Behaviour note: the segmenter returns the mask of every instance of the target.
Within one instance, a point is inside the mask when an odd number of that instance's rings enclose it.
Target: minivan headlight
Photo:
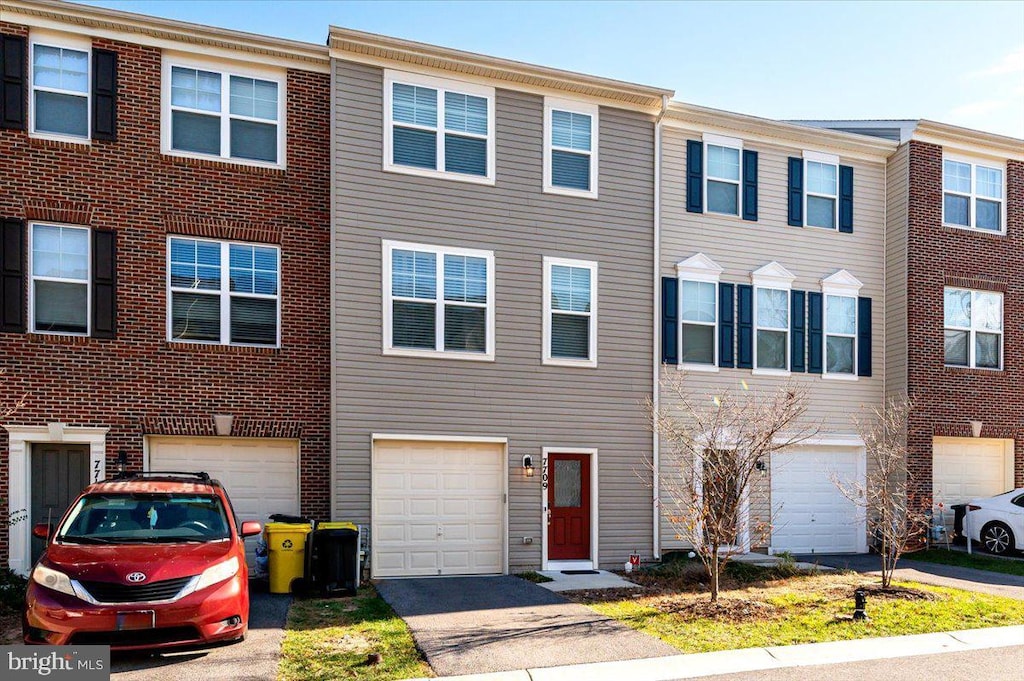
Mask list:
[[[38,584],[47,588],[73,596],[77,595],[71,583],[69,576],[64,573],[54,569],[49,568],[39,564],[33,570],[31,579]]]
[[[232,557],[231,559],[207,568],[201,575],[195,587],[196,591],[229,579],[237,574],[239,567],[239,562],[237,557]]]

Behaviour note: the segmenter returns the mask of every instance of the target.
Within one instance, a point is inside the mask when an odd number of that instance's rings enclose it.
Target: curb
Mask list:
[[[873,660],[1024,645],[1024,625],[1010,626],[902,636],[743,649],[652,658],[457,676],[440,677],[449,681],[577,681],[582,678],[592,681],[620,681],[625,678],[635,681],[666,681],[769,669]],[[425,678],[412,681],[430,681]]]

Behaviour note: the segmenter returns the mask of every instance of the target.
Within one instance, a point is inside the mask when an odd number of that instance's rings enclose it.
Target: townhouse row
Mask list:
[[[0,493],[9,518],[26,517],[0,534],[0,560],[25,573],[41,549],[28,528],[58,515],[83,486],[118,469],[205,470],[223,480],[240,515],[263,519],[276,512],[355,521],[364,527],[374,577],[495,573],[621,565],[632,552],[649,561],[683,545],[667,519],[672,471],[648,425],[642,403],[669,399],[661,378],[681,371],[694,393],[799,382],[811,395],[810,417],[825,425],[819,438],[769,463],[737,525],[736,544],[748,551],[865,551],[867,529],[830,481],[831,474],[865,475],[865,452],[849,416],[903,391],[914,399],[910,468],[917,493],[948,504],[1024,483],[1024,141],[928,122],[774,121],[671,101],[674,92],[334,27],[326,47],[50,0],[1,0],[0,9],[0,153],[8,165],[0,181],[0,357],[5,413],[0,432]],[[770,536],[752,536],[749,528],[772,513],[777,520]]]

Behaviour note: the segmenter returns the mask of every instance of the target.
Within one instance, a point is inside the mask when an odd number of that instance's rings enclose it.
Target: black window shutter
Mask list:
[[[804,372],[806,368],[805,358],[806,348],[806,325],[805,302],[806,292],[799,290],[791,290],[791,314],[790,318],[791,328],[790,340],[791,344],[791,353],[790,364],[792,372]]]
[[[116,231],[92,230],[92,336],[98,338],[114,338],[116,326]]]
[[[744,220],[756,221],[758,217],[758,152],[745,149],[742,153],[743,160],[742,165],[742,216]]]
[[[808,372],[820,374],[823,370],[823,315],[822,294],[817,292],[809,292],[807,296],[808,306],[808,327],[807,331],[808,345]]]
[[[12,218],[7,218],[2,220],[2,234],[0,234],[0,332],[26,333],[25,243],[25,229],[23,220]]]
[[[0,35],[0,128],[24,130],[26,126],[26,46],[26,40],[23,36]]]
[[[803,227],[803,159],[791,157],[788,160],[788,224],[792,226]]]
[[[872,377],[872,325],[871,318],[872,302],[871,298],[858,297],[857,321],[858,327],[857,350],[857,376]]]
[[[679,319],[678,304],[678,280],[673,277],[662,277],[662,363],[678,364],[679,359],[678,344],[678,323]]]
[[[839,219],[838,228],[839,232],[849,233],[853,233],[853,168],[849,166],[841,166],[839,168]]]
[[[734,367],[734,284],[719,284],[719,309],[718,366],[729,368]]]
[[[688,140],[687,145],[687,212],[703,213],[703,145],[702,141]]]
[[[117,61],[117,52],[99,49],[93,49],[92,135],[94,139],[112,141],[116,140]]]
[[[741,368],[753,368],[753,287],[749,285],[737,285],[738,301],[738,346],[736,367]]]

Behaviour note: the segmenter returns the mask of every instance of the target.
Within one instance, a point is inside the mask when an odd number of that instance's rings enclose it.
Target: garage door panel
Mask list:
[[[942,503],[947,507],[953,504],[966,502],[974,498],[992,496],[1012,489],[1012,457],[1003,441],[960,438],[937,438],[933,443],[933,494],[935,503]]]
[[[376,577],[451,574],[488,574],[502,571],[505,457],[503,445],[472,443],[430,443],[378,441],[373,449],[373,570]],[[395,528],[400,525],[406,529],[401,535]]]

